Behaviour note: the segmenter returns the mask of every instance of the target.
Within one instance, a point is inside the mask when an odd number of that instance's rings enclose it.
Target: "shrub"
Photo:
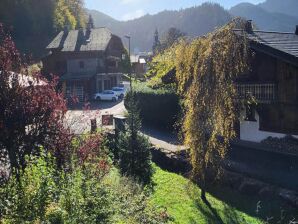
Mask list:
[[[0,188],[0,213],[3,219],[7,223],[16,223],[33,222],[38,219],[42,220],[49,204],[57,195],[58,188],[56,180],[57,175],[55,169],[54,160],[48,155],[42,152],[39,158],[33,156],[27,159],[28,165],[25,170],[21,172],[18,181],[15,176],[12,176],[9,181]]]
[[[102,137],[93,135],[78,139],[74,142],[75,150],[71,157],[72,159],[66,170],[57,169],[55,158],[41,150],[39,157],[33,156],[26,158],[27,166],[21,173],[18,179],[13,175],[7,182],[0,186],[0,223],[49,223],[53,224],[72,223],[138,223],[164,223],[163,219],[154,207],[147,204],[147,197],[139,186],[129,179],[120,176],[115,168],[110,169],[110,164],[102,144],[98,145],[104,141]]]
[[[138,107],[140,111],[140,116],[144,124],[148,124],[159,128],[169,130],[173,130],[174,125],[176,124],[179,119],[179,115],[181,112],[181,108],[179,102],[179,98],[174,92],[170,90],[160,89],[155,90],[148,87],[141,85],[137,85],[139,86],[134,85],[134,92],[128,92],[125,98],[125,106],[129,111],[129,107],[127,103],[132,96],[137,103],[138,101]]]

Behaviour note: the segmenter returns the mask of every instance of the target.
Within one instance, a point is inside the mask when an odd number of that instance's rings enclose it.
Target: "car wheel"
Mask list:
[[[98,96],[97,98],[96,96],[96,100],[99,101],[102,99]]]

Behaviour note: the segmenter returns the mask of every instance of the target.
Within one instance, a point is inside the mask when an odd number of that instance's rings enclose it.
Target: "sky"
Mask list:
[[[166,10],[177,10],[190,7],[195,6],[201,5],[202,3],[211,0],[85,0],[85,4],[86,8],[91,9],[95,9],[104,13],[118,20],[128,20],[140,17],[146,14],[155,14],[161,11]],[[212,0],[212,2],[216,2],[223,6],[224,8],[228,9],[233,6],[239,3],[244,2],[249,2],[255,4],[265,1],[263,0]]]

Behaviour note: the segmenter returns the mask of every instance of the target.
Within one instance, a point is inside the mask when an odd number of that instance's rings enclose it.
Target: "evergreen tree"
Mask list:
[[[162,51],[166,49],[171,47],[172,46],[178,41],[182,38],[186,36],[186,34],[178,29],[174,27],[172,27],[163,35],[160,48],[161,52]]]
[[[157,28],[156,29],[154,35],[154,41],[153,45],[152,50],[154,54],[157,54],[160,49],[161,44],[159,40],[159,34]]]
[[[94,29],[95,28],[94,23],[94,21],[91,15],[89,15],[88,23],[87,24],[87,28],[90,29]]]
[[[149,183],[153,172],[151,162],[150,144],[148,140],[144,135],[140,133],[141,125],[141,121],[139,117],[139,113],[137,107],[137,105],[134,101],[133,94],[129,94],[127,105],[129,109],[127,120],[127,127],[125,133],[121,133],[119,139],[118,143],[119,155],[119,163],[120,169],[122,174],[130,176],[139,181],[145,184]]]

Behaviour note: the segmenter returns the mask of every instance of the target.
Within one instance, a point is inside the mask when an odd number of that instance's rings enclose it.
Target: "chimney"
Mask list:
[[[296,29],[295,34],[298,35],[298,25],[296,25]]]
[[[253,31],[252,20],[247,20],[245,24],[245,31],[248,33],[253,33]]]

